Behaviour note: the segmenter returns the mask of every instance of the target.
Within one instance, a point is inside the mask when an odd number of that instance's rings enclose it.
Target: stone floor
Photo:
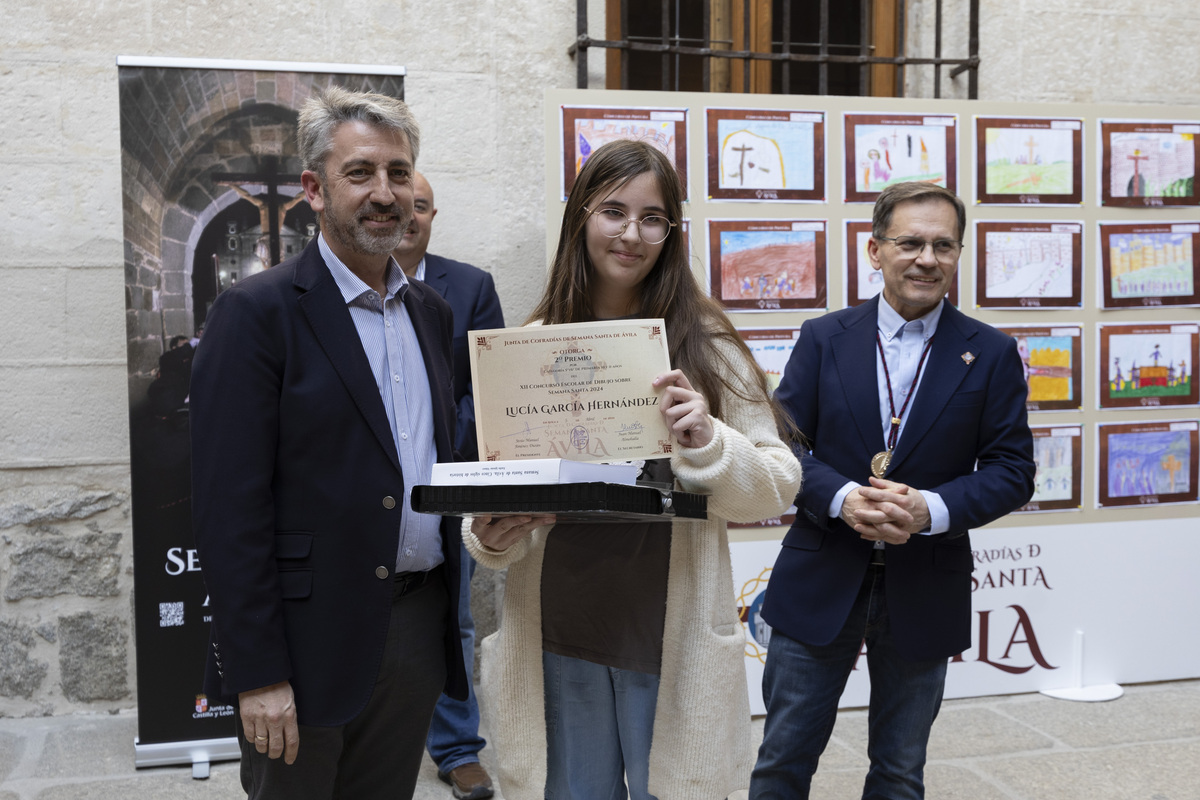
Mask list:
[[[934,728],[926,777],[930,800],[1200,800],[1200,679],[1127,687],[1123,698],[1104,703],[1074,703],[1032,694],[947,701]],[[148,800],[162,798],[220,800],[242,798],[236,762],[215,763],[207,780],[192,780],[190,766],[134,769],[135,713],[111,715],[0,720],[0,800]],[[842,711],[812,791],[812,800],[840,800],[858,796],[865,771],[866,712],[862,710]],[[449,800],[449,789],[437,780],[433,764],[426,762],[416,796],[422,800]],[[494,764],[491,747],[483,752],[485,766]],[[761,736],[761,720],[756,721],[755,734]]]

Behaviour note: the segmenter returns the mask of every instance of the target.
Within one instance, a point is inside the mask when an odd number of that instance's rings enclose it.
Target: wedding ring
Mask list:
[[[256,741],[268,741],[268,737],[256,735],[255,738]]]

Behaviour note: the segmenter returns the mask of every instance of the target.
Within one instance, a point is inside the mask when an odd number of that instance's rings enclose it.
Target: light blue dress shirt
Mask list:
[[[390,256],[385,276],[386,294],[382,297],[355,274],[332,252],[322,234],[318,238],[319,249],[345,301],[371,367],[388,419],[404,477],[404,495],[400,537],[395,572],[428,571],[443,562],[440,516],[417,513],[411,510],[411,492],[414,485],[430,484],[432,464],[437,461],[432,404],[428,376],[413,323],[402,301],[409,284],[403,271]]]
[[[926,372],[916,373],[925,345],[935,334],[942,311],[942,302],[926,315],[910,322],[905,320],[881,295],[878,307],[878,329],[883,350],[882,359],[876,349],[877,384],[883,437],[886,444],[891,429],[892,407],[888,395],[888,380],[885,372],[883,358],[887,359],[887,367],[891,377],[892,400],[898,413],[905,404],[910,388],[915,395]],[[949,531],[949,512],[942,498],[935,491],[919,490],[925,499],[931,516],[930,529],[919,533],[927,535]],[[828,511],[830,517],[839,517],[846,496],[861,484],[851,481],[844,485],[832,499]],[[902,438],[912,404],[901,417],[897,445]],[[884,542],[876,542],[876,548],[883,548]]]

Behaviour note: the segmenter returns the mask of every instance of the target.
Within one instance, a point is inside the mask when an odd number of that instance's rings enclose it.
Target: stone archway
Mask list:
[[[297,111],[311,95],[331,84],[403,97],[403,77],[199,68],[122,68],[120,75],[123,196],[125,227],[126,302],[130,396],[135,403],[144,395],[170,336],[193,334],[196,320],[192,283],[195,250],[206,224],[240,199],[230,186],[216,184],[214,174],[255,175],[272,158],[276,173],[299,176],[294,134]]]

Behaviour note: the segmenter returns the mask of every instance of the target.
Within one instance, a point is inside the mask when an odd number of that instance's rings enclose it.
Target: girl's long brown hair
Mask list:
[[[756,361],[718,303],[702,292],[693,275],[680,226],[669,233],[657,261],[638,289],[641,295],[640,317],[665,319],[671,364],[684,372],[696,390],[703,394],[714,417],[720,417],[723,390],[747,400],[770,402],[770,391],[761,368],[745,369]],[[591,154],[577,177],[568,198],[562,220],[558,243],[545,292],[529,319],[551,325],[595,320],[589,286],[594,277],[586,249],[585,227],[590,214],[587,209],[636,176],[652,172],[662,194],[667,216],[675,223],[682,222],[682,187],[677,173],[666,156],[647,143],[619,139],[604,145]],[[745,357],[740,364],[730,360],[717,345],[724,341]],[[783,431],[791,429],[775,404],[771,403],[778,427]]]

